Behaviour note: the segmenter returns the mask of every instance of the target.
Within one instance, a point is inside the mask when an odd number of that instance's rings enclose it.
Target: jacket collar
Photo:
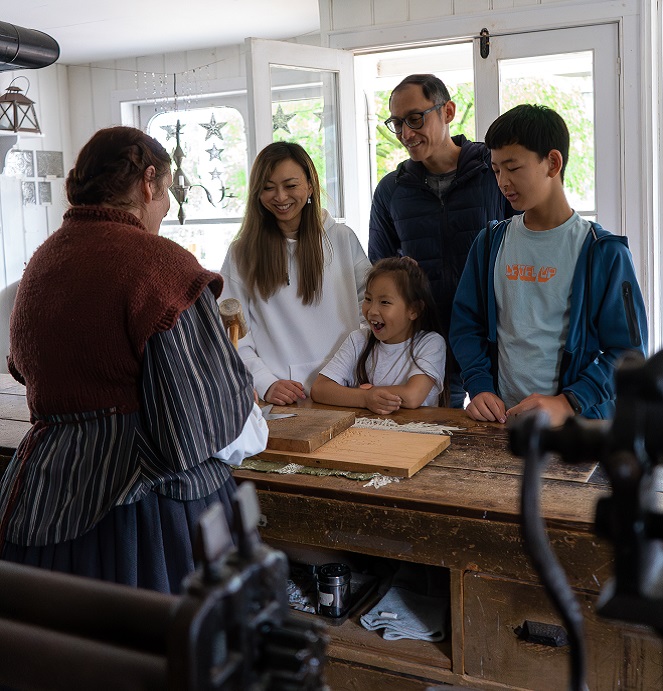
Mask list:
[[[452,137],[453,142],[461,147],[458,162],[457,173],[454,184],[460,183],[481,171],[490,169],[490,154],[483,143],[470,141],[463,134]],[[397,166],[396,173],[396,184],[424,184],[426,177],[429,173],[422,162],[406,159]]]

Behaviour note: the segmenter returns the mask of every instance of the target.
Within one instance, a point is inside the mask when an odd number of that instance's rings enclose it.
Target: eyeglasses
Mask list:
[[[438,110],[447,103],[443,102],[425,110],[420,112],[413,112],[403,119],[394,117],[387,119],[384,123],[394,134],[402,134],[403,123],[407,125],[410,129],[419,130],[424,124],[425,115],[431,112]]]

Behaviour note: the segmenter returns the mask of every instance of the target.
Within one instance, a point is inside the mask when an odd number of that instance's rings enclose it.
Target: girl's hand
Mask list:
[[[280,405],[286,405],[294,403],[299,399],[305,399],[306,396],[303,385],[299,382],[291,380],[278,380],[270,386],[265,395],[265,402]]]
[[[398,396],[381,387],[370,386],[370,388],[365,389],[364,406],[368,409],[377,414],[389,414],[400,409],[402,399]]]

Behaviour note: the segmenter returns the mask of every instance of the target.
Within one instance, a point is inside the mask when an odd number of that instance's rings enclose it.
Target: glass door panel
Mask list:
[[[356,127],[354,116],[353,56],[350,52],[299,44],[250,38],[246,40],[250,125],[248,134],[250,162],[270,142],[280,140],[295,141],[305,147],[315,162],[324,192],[322,203],[335,218],[344,220],[355,229],[359,220],[359,200],[357,176]]]
[[[570,130],[571,144],[565,186],[571,206],[588,219],[597,218],[606,228],[618,234],[624,233],[622,202],[622,143],[620,123],[618,34],[616,23],[592,26],[491,37],[488,58],[480,57],[479,39],[475,41],[475,67],[477,138],[482,140],[490,123],[501,113],[520,103],[538,103],[550,106],[563,116]]]
[[[580,52],[500,60],[499,65],[499,99],[501,113],[523,103],[535,103],[548,106],[556,111],[564,118],[570,133],[570,152],[564,180],[567,197],[572,207],[589,220],[596,220],[595,167],[594,89],[593,51]]]
[[[344,206],[340,172],[341,164],[338,101],[338,73],[271,65],[272,120],[273,140],[295,142],[304,147],[314,161],[326,198],[323,203],[333,215],[340,216]]]

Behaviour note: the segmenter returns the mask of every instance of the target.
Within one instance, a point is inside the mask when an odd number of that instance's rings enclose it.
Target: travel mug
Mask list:
[[[344,616],[350,608],[351,600],[351,571],[347,565],[340,563],[329,563],[320,567],[317,572],[318,608],[318,613],[327,617],[336,618]]]

